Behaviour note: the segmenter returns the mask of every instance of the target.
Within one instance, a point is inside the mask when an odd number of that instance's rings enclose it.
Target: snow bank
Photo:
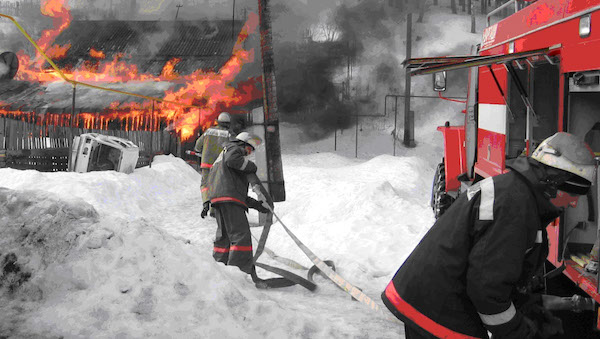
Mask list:
[[[296,286],[276,291],[256,290],[249,277],[235,268],[215,263],[211,256],[215,219],[199,219],[195,213],[181,213],[200,201],[198,187],[189,183],[198,183],[197,174],[178,158],[157,157],[151,168],[140,168],[129,176],[118,173],[43,173],[2,169],[2,177],[11,176],[12,189],[0,188],[0,225],[3,236],[0,241],[0,315],[0,336],[16,337],[117,338],[162,337],[341,338],[374,336],[384,338],[398,337],[400,330],[398,324],[379,317],[321,278],[319,292],[313,293]],[[260,259],[271,264],[268,257]]]
[[[83,173],[64,172],[56,173],[47,173],[29,170],[0,169],[0,186],[20,190],[32,187],[64,197],[78,198],[94,206],[100,215],[112,215],[131,220],[149,215],[156,207],[165,209],[171,206],[183,203],[190,193],[199,190],[200,180],[200,175],[192,168],[186,165],[182,159],[170,156],[156,156],[151,169],[147,167],[136,169],[132,175],[111,171]]]
[[[176,239],[143,220],[129,221],[113,217],[100,217],[92,206],[82,201],[67,201],[44,191],[19,191],[0,189],[0,206],[3,235],[0,245],[4,270],[0,280],[2,291],[2,319],[0,323],[0,336],[133,337],[165,337],[183,333],[196,336],[203,335],[233,337],[246,333],[244,327],[230,320],[238,315],[241,304],[242,314],[252,308],[252,302],[243,296],[237,287],[246,281],[242,275],[215,275],[215,264],[205,255],[202,261],[190,245]],[[227,327],[216,328],[210,323],[231,321]]]

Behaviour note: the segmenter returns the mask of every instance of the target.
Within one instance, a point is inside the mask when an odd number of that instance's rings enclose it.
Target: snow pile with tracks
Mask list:
[[[402,334],[399,326],[356,302],[323,278],[316,277],[319,288],[315,294],[297,286],[278,290],[257,290],[246,275],[235,268],[215,263],[211,256],[215,220],[198,218],[200,176],[179,158],[159,156],[150,168],[140,168],[130,175],[113,172],[78,173],[43,173],[0,169],[0,208],[0,315],[0,337],[205,337],[324,338],[368,337],[393,338]],[[321,166],[325,156],[334,159],[335,155],[316,154],[312,156],[284,156],[289,196],[286,202],[275,204],[279,215],[318,256],[335,260],[339,272],[376,300],[398,264],[398,260],[418,241],[432,215],[418,197],[426,193],[416,175],[425,164],[415,158],[402,159],[385,156],[366,161],[338,157],[335,166]],[[287,256],[307,266],[311,263],[275,224],[267,245],[279,255]],[[410,206],[414,218],[407,225],[406,210]],[[266,255],[260,261],[282,267]],[[254,235],[259,236],[261,228],[253,228]],[[393,237],[407,243],[390,242]],[[295,270],[297,274],[305,275],[307,271]],[[408,182],[401,177],[413,177]]]

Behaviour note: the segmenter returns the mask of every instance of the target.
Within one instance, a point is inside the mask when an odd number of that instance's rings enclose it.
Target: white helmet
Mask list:
[[[220,113],[217,119],[218,122],[221,123],[229,123],[231,122],[231,118],[230,114],[226,112],[221,112],[223,113]]]
[[[559,132],[546,139],[536,148],[531,157],[541,163],[560,170],[574,174],[572,178],[567,180],[559,189],[569,192],[580,194],[585,194],[594,180],[596,168],[596,164],[592,150],[583,140],[583,139],[571,134],[563,132]]]
[[[252,149],[256,149],[262,142],[262,139],[259,137],[251,134],[247,132],[242,132],[236,136],[236,139],[244,142],[248,144],[254,148]]]

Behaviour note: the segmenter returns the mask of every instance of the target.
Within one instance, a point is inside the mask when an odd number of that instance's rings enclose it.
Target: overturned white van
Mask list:
[[[133,142],[122,138],[94,133],[87,133],[75,137],[72,144],[68,166],[68,170],[81,173],[95,171],[112,170],[125,173],[132,173],[136,166],[139,156],[139,148]]]

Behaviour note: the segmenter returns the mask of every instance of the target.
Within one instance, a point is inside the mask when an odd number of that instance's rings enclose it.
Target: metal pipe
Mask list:
[[[7,119],[6,114],[4,114],[3,117],[3,124],[4,132],[3,137],[4,135],[3,142],[3,149],[5,150],[7,149],[6,145],[7,146],[7,126],[6,127]]]
[[[439,99],[439,96],[430,96],[414,95],[409,96],[412,98],[426,98]],[[389,94],[385,96],[387,97],[400,97],[404,98],[406,96],[404,95],[397,95]],[[445,97],[443,98],[456,99],[465,100],[468,98],[464,97]],[[370,115],[368,116],[372,116],[374,115]]]
[[[150,133],[151,133],[150,140],[150,157],[149,166],[151,169],[151,165],[153,160],[154,153],[155,155],[154,148],[153,140],[154,132],[154,100],[152,100],[151,103],[151,121],[152,127]]]
[[[595,306],[594,299],[590,298],[582,297],[578,295],[574,295],[571,297],[562,297],[551,295],[542,295],[542,299],[543,307],[548,310],[564,310],[576,312],[587,311],[593,311]]]
[[[410,147],[415,147],[414,138],[414,119],[411,119],[410,109],[411,77],[408,67],[405,71],[405,112],[404,135],[404,142],[405,146]],[[406,51],[406,58],[408,61],[411,57],[412,39],[412,13],[407,13],[407,28]]]
[[[72,96],[72,104],[71,121],[71,127],[74,125],[75,113],[76,92],[76,86],[74,83],[73,87]]]
[[[334,151],[337,151],[337,127],[334,131]]]

